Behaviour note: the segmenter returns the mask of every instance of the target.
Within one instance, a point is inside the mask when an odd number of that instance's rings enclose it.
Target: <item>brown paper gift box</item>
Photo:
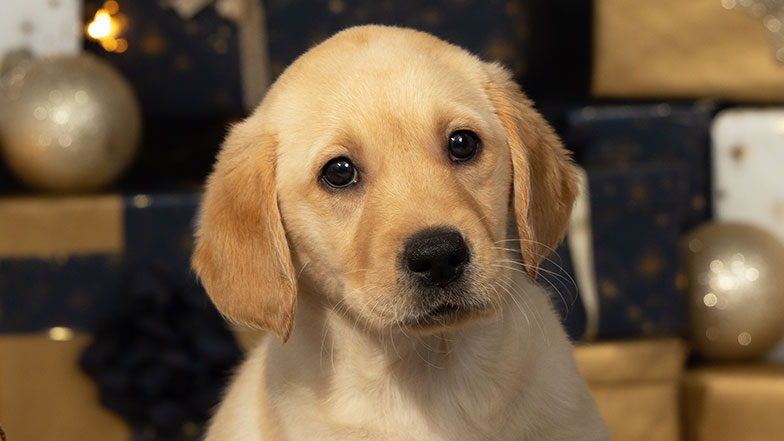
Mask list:
[[[594,14],[594,62],[592,91],[595,96],[619,98],[691,98],[710,97],[739,100],[772,101],[784,99],[784,64],[776,61],[772,37],[761,19],[741,11],[724,9],[720,0],[662,0],[654,1],[596,0]]]
[[[130,439],[130,429],[118,416],[100,406],[96,385],[79,369],[78,362],[80,354],[89,341],[89,336],[82,334],[73,335],[66,329],[53,328],[52,335],[47,333],[25,334],[0,334],[0,420],[9,441],[126,441]]]
[[[679,382],[684,369],[686,351],[684,343],[677,339],[606,342],[580,345],[575,348],[574,356],[580,371],[587,380],[601,415],[608,427],[612,441],[676,441],[680,439],[679,394]]]
[[[685,433],[689,441],[779,441],[784,439],[784,365],[752,365],[742,366],[702,367],[688,372],[684,380],[684,397]]]

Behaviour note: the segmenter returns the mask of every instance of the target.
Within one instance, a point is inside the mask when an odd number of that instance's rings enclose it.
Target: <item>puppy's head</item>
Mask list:
[[[220,153],[203,200],[193,265],[218,309],[230,319],[272,330],[285,342],[292,328],[298,285],[316,293],[327,304],[369,328],[426,331],[450,326],[494,311],[514,289],[507,274],[521,267],[535,280],[538,261],[562,238],[575,192],[574,170],[558,139],[503,68],[483,62],[468,53],[424,33],[398,28],[367,26],[345,30],[311,50],[290,66],[273,86],[259,109],[247,120],[233,128]],[[510,259],[507,226],[510,219],[516,224],[521,263]]]

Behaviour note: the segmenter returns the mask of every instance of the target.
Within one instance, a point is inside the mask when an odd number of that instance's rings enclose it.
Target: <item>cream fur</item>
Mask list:
[[[575,367],[570,344],[544,290],[533,284],[539,259],[562,238],[575,190],[573,167],[557,138],[502,68],[484,62],[425,33],[391,27],[367,26],[345,30],[308,52],[285,71],[256,112],[232,131],[224,146],[204,197],[193,264],[215,304],[228,318],[272,330],[285,345],[268,336],[241,367],[211,423],[206,441],[333,440],[605,440],[609,438],[585,384]],[[418,291],[402,282],[397,260],[405,238],[423,228],[447,225],[458,229],[471,246],[470,298],[478,307],[460,320],[424,329],[407,329],[402,320],[418,313]],[[318,174],[326,160],[348,155],[361,171],[356,187],[334,192],[319,185]],[[482,152],[469,164],[453,164],[445,157],[444,140],[456,129],[472,129],[482,140]],[[510,219],[516,224],[516,235],[506,235]]]

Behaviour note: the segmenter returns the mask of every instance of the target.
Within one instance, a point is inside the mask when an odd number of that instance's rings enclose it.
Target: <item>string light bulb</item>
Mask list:
[[[128,49],[127,40],[118,37],[123,30],[125,21],[124,15],[119,13],[119,4],[113,0],[109,0],[104,3],[102,8],[97,10],[92,21],[86,27],[86,32],[89,37],[101,43],[102,47],[109,52],[121,53]]]

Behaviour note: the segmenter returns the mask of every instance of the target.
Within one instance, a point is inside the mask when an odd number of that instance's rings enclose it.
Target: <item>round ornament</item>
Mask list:
[[[74,191],[94,189],[109,184],[123,172],[135,155],[140,138],[141,118],[138,102],[129,83],[108,63],[92,55],[82,55],[77,57],[64,56],[21,62],[3,76],[0,86],[0,150],[10,170],[23,182],[33,187],[54,191]]]
[[[734,223],[714,223],[701,226],[687,236],[684,241],[684,265],[689,284],[687,303],[691,341],[696,352],[703,357],[718,360],[739,360],[760,357],[772,349],[784,334],[784,245],[774,236],[756,227]]]

